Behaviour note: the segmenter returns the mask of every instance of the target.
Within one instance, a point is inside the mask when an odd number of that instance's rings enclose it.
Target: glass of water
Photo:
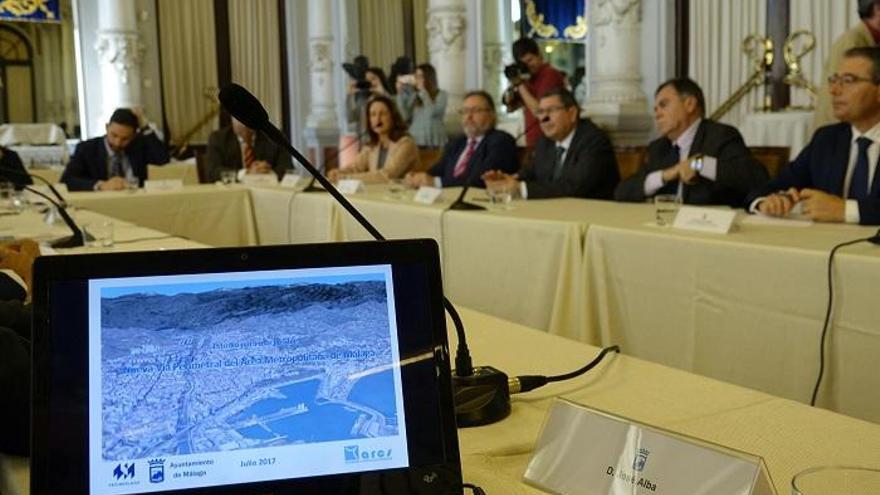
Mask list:
[[[671,226],[673,223],[676,215],[681,204],[681,198],[674,194],[659,194],[654,196],[655,214],[656,222],[658,226]]]
[[[226,185],[235,183],[237,176],[237,170],[221,170],[220,174],[221,182]]]
[[[876,468],[843,466],[817,466],[797,473],[791,480],[791,495],[861,495],[876,494],[880,488],[880,469]]]
[[[488,181],[486,184],[486,190],[491,204],[507,209],[512,200],[513,190],[505,181]]]
[[[91,247],[112,247],[114,244],[114,225],[112,221],[97,221],[83,226],[84,233],[91,238],[88,242]]]

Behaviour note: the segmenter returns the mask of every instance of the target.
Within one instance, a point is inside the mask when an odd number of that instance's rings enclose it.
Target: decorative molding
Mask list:
[[[139,40],[139,35],[135,32],[103,31],[99,31],[97,40],[94,48],[98,54],[101,63],[112,66],[120,76],[120,81],[124,84],[129,84],[129,77],[131,71],[140,67],[146,47]]]
[[[581,40],[585,38],[588,32],[586,16],[576,16],[576,24],[566,27],[563,32],[564,36],[569,39],[576,40]]]
[[[544,24],[545,16],[537,12],[537,8],[533,0],[526,0],[525,5],[526,16],[531,26],[528,36],[531,36],[536,33],[541,37],[548,38],[557,37],[559,33],[557,28],[551,24]]]
[[[313,37],[309,39],[309,68],[312,73],[327,73],[332,72],[333,58],[333,36],[320,36],[318,37]]]
[[[467,25],[467,21],[462,9],[456,8],[447,8],[443,9],[431,9],[429,12],[429,18],[426,25],[428,37],[429,53],[435,53],[456,52],[465,51],[465,41],[464,37]]]
[[[640,8],[641,0],[598,0],[596,6],[594,24],[597,26],[605,26],[613,23],[618,25],[625,24],[636,24],[640,22]]]

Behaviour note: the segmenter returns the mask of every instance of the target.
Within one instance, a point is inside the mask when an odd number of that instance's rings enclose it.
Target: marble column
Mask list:
[[[483,11],[484,15],[482,23],[483,47],[483,88],[492,95],[495,101],[501,102],[501,96],[509,84],[503,74],[503,68],[506,63],[512,62],[511,48],[512,44],[511,33],[508,25],[510,16],[508,0],[483,0]]]
[[[448,98],[445,120],[447,131],[457,132],[461,126],[456,112],[461,104],[466,88],[465,80],[466,38],[467,22],[465,0],[430,0],[428,6],[428,19],[426,27],[427,32],[430,62],[436,69],[439,87],[447,92]]]
[[[609,131],[616,145],[646,144],[652,128],[652,120],[649,112],[647,99],[641,87],[640,60],[641,21],[640,16],[641,0],[598,0],[591,3],[592,32],[590,41],[591,49],[590,64],[591,94],[584,110],[586,114]]]
[[[323,165],[324,159],[323,152],[324,148],[338,143],[339,127],[336,110],[336,100],[334,84],[334,69],[338,65],[335,55],[333,25],[334,2],[327,2],[323,0],[308,0],[308,40],[310,87],[311,98],[309,112],[306,121],[305,135],[308,146],[316,150],[315,158],[319,167]]]
[[[101,100],[102,112],[107,119],[117,107],[129,107],[142,106],[141,83],[141,68],[145,47],[138,34],[136,6],[134,0],[98,0],[98,25],[97,38],[94,47],[98,55],[101,78]]]

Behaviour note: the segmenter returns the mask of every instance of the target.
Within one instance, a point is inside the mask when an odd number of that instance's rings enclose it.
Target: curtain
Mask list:
[[[741,44],[745,37],[751,34],[764,35],[766,31],[766,0],[690,0],[689,45],[689,74],[702,88],[706,98],[707,114],[711,114],[752,75],[754,63],[742,53]],[[754,112],[762,103],[764,92],[763,88],[754,89],[723,117],[721,121],[737,126],[742,122],[746,114]]]
[[[218,85],[217,74],[213,0],[158,0],[160,25],[161,67],[165,112],[171,143],[176,143],[212,110],[212,101],[205,95],[216,90]],[[190,142],[198,144],[207,143],[209,134],[219,126],[219,120],[215,116],[195,134]]]
[[[245,87],[263,103],[272,122],[280,128],[283,113],[282,101],[281,46],[279,23],[279,16],[276,0],[229,0],[229,6],[231,71],[233,81]]]
[[[848,0],[844,2],[837,0],[794,0],[791,4],[791,32],[803,29],[809,30],[816,38],[815,48],[801,60],[802,64],[802,70],[806,78],[821,92],[824,81],[822,79],[824,65],[834,42],[842,33],[854,26],[860,21],[857,12],[857,0]],[[806,91],[799,89],[792,89],[792,105],[811,105],[811,99]]]
[[[362,2],[358,4],[361,48],[362,54],[368,56],[371,66],[381,67],[387,76],[392,63],[399,57],[405,55],[403,24],[404,26],[403,7],[401,0],[372,0],[368,2]],[[418,12],[418,7],[414,4],[414,11]],[[420,59],[420,61],[427,61],[427,59]]]
[[[426,63],[430,62],[429,57],[426,25],[427,27],[428,16],[427,12],[428,8],[428,0],[413,0],[413,18],[414,30],[415,58],[417,64]]]

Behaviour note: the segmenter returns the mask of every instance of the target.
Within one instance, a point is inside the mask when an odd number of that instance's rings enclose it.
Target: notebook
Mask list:
[[[38,258],[34,273],[34,390],[31,494],[233,493],[238,494],[301,493],[461,493],[461,473],[449,374],[450,367],[436,242],[426,240],[54,256]]]

